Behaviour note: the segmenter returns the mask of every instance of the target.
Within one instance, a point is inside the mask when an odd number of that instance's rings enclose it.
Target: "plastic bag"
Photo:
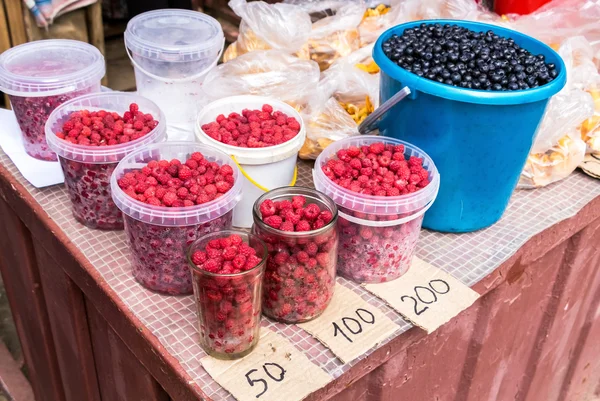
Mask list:
[[[377,0],[367,3],[367,9],[359,26],[359,30],[361,45],[362,46],[375,42],[380,35],[386,30],[400,23],[402,18],[400,5],[403,0],[379,1]]]
[[[296,107],[302,107],[306,102],[309,94],[314,93],[319,82],[320,76],[319,66],[314,62],[309,60],[302,60],[279,50],[263,50],[245,54],[233,60],[218,66],[209,72],[203,84],[203,89],[208,96],[214,99],[230,96],[251,94],[272,97],[288,103]]]
[[[308,47],[310,58],[318,63],[322,71],[326,70],[336,59],[346,56],[361,47],[360,37],[358,28],[363,18],[366,8],[363,0],[350,1],[346,0],[332,0],[319,2],[310,0],[292,0],[286,2],[300,7],[320,19],[313,23],[308,42]]]
[[[581,125],[581,135],[587,146],[587,152],[597,155],[600,155],[600,85],[596,85],[588,89],[588,90],[594,102],[594,114]]]
[[[237,41],[230,45],[225,52],[223,60],[227,62],[243,54],[258,50],[278,49],[290,54],[297,53],[304,58],[308,58],[307,42],[312,28],[312,24],[309,14],[301,8],[290,4],[269,4],[262,1],[248,2],[244,0],[231,0],[228,5],[241,19]]]
[[[377,105],[379,82],[378,77],[361,70],[350,63],[336,63],[323,74],[317,90],[309,100],[309,106],[302,112],[307,131],[307,137],[304,144],[299,153],[300,157],[304,159],[314,159],[331,143],[349,136],[358,135],[358,124],[372,112]]]
[[[591,95],[587,90],[588,86],[597,82],[599,75],[591,60],[591,47],[584,37],[576,37],[568,40],[560,47],[559,53],[565,62],[567,69],[567,83],[563,89],[550,100],[536,139],[528,158],[519,183],[520,188],[531,188],[544,186],[562,179],[571,174],[584,159],[586,150],[586,145],[582,138],[581,128],[583,123],[594,115],[594,101]]]

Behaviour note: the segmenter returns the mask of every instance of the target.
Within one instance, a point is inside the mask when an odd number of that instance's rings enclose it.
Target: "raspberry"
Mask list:
[[[200,265],[207,261],[208,257],[207,258],[206,252],[202,251],[197,251],[193,253],[192,258],[192,262],[196,265]]]
[[[285,220],[290,222],[295,225],[301,220],[301,216],[300,215],[295,213],[292,209],[285,209],[283,213],[282,214]]]
[[[283,231],[293,232],[296,230],[292,222],[286,221],[287,222],[283,222],[279,228],[279,229]],[[276,216],[273,216],[270,218],[274,217]]]
[[[262,107],[262,111],[268,113],[272,113],[273,111],[273,107],[271,105],[265,104]]]
[[[295,228],[297,232],[304,231],[310,231],[311,229],[311,225],[308,221],[304,220],[302,220],[296,224]]]
[[[172,206],[173,204],[177,199],[177,195],[174,193],[168,192],[163,196],[162,201],[165,206]]]
[[[320,212],[320,209],[318,205],[314,204],[309,204],[304,210],[304,216],[307,220],[311,220],[311,221],[317,218]]]
[[[333,217],[332,213],[328,210],[323,210],[325,211],[320,212],[318,216],[318,219],[324,221],[322,222],[326,224],[329,223],[333,218]]]
[[[303,196],[293,196],[292,199],[292,207],[295,209],[299,209],[303,207],[306,202],[306,198]]]
[[[276,209],[274,204],[272,200],[268,199],[264,200],[259,207],[259,210],[263,219],[267,217],[272,216],[276,213]]]
[[[273,216],[265,217],[263,221],[268,225],[273,228],[278,229],[282,226],[282,219],[280,216],[272,215]]]
[[[184,187],[182,187],[178,189],[176,193],[178,198],[182,199],[182,200],[186,198],[188,195],[188,190]]]
[[[236,256],[237,254],[237,248],[232,247],[228,247],[224,249],[223,250],[223,258],[226,260],[232,261]]]

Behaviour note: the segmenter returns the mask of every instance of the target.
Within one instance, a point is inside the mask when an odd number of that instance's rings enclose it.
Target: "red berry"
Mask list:
[[[276,215],[272,215],[265,218],[263,220],[266,224],[273,228],[278,229],[282,226],[282,219],[281,217]],[[292,226],[293,228],[293,223]]]

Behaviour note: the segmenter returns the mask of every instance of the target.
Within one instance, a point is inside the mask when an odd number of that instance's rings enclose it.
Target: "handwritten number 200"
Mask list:
[[[357,319],[350,317],[343,317],[342,322],[348,331],[354,335],[360,334],[363,330],[362,325]],[[373,314],[369,311],[365,309],[360,308],[355,311],[357,317],[365,323],[370,324],[374,324],[375,318]],[[345,337],[349,342],[353,342],[351,338],[344,332],[336,322],[333,323],[334,329],[334,338],[339,333]]]
[[[429,307],[423,306],[420,310],[418,301],[424,304],[431,304],[437,302],[438,299],[436,294],[442,295],[448,293],[450,290],[450,286],[446,281],[439,279],[430,280],[428,287],[420,286],[415,286],[414,289],[416,297],[405,295],[400,298],[403,303],[407,299],[413,300],[415,314],[419,315],[426,311]]]
[[[267,375],[275,382],[280,382],[284,379],[286,371],[279,365],[275,363],[263,363],[263,369]],[[254,386],[254,384],[259,382],[263,384],[263,390],[260,394],[256,395],[256,399],[260,397],[267,392],[268,388],[267,381],[261,378],[257,379],[253,379],[249,376],[258,371],[257,369],[252,369],[245,375],[248,382],[250,386]],[[273,375],[268,367],[275,367],[279,369],[278,377],[275,375]]]

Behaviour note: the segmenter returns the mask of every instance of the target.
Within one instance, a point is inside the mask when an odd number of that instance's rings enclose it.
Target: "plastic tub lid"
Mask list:
[[[260,165],[272,163],[287,159],[298,153],[305,141],[306,129],[302,116],[291,106],[273,98],[251,95],[241,95],[222,98],[207,105],[198,114],[195,129],[196,138],[201,142],[219,149],[236,158],[237,162],[243,165]],[[202,130],[201,126],[216,120],[217,116],[222,114],[226,116],[234,112],[241,114],[243,109],[260,109],[265,103],[272,106],[274,111],[280,111],[297,120],[301,127],[297,135],[293,138],[282,144],[260,148],[246,148],[229,145],[213,139]]]
[[[160,61],[179,62],[197,61],[217,54],[224,44],[224,35],[220,23],[215,19],[202,13],[190,10],[168,9],[147,12],[139,15],[129,21],[124,37],[126,47],[133,53],[146,58]]]
[[[165,141],[166,137],[166,119],[164,114],[154,102],[137,94],[113,91],[90,94],[75,98],[62,104],[51,113],[46,123],[45,128],[46,139],[49,146],[58,156],[77,162],[97,164],[106,163],[117,163],[127,155],[149,144]],[[85,109],[91,111],[105,110],[110,112],[115,111],[121,114],[128,110],[130,103],[136,103],[142,112],[151,114],[159,124],[154,129],[139,139],[130,142],[109,146],[88,146],[70,143],[57,137],[56,133],[60,131],[71,113]]]
[[[104,58],[98,49],[91,45],[80,41],[60,39],[42,40],[27,43],[11,48],[0,55],[0,89],[8,95],[38,97],[56,95],[86,88],[94,84],[99,84],[105,73],[105,65]]]

